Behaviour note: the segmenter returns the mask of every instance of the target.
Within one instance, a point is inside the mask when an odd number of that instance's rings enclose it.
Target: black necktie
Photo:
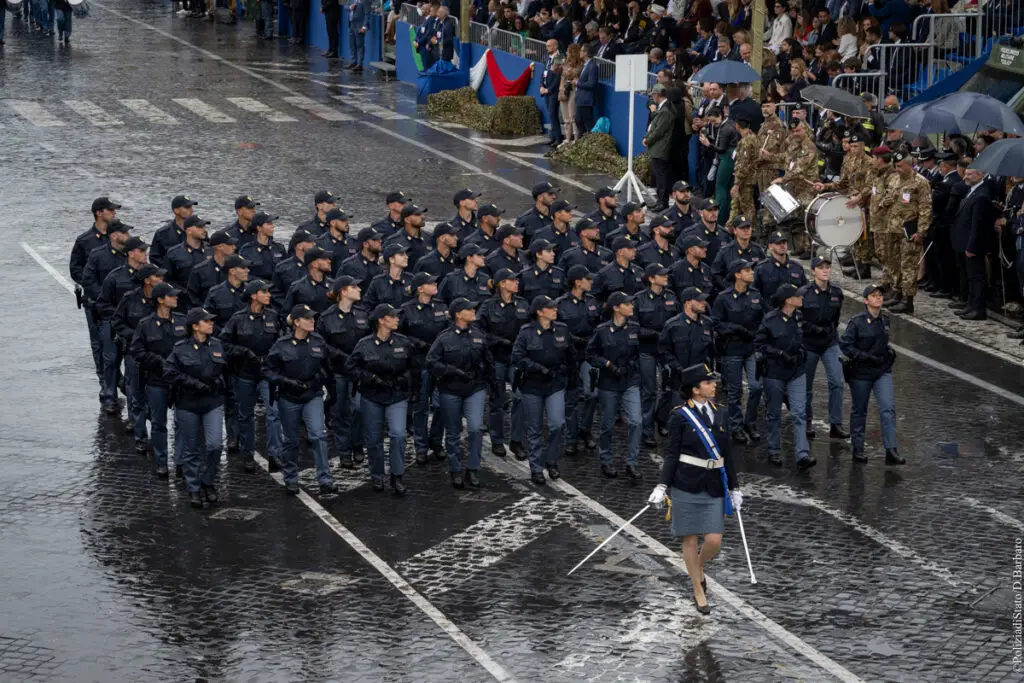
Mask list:
[[[705,420],[708,426],[713,426],[714,422],[709,408],[705,405],[701,410],[702,410]]]

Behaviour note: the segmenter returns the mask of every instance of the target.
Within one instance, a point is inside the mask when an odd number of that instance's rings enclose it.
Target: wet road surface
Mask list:
[[[222,507],[215,512],[192,512],[179,487],[152,478],[147,460],[135,454],[123,420],[100,415],[84,322],[64,279],[72,239],[88,226],[91,199],[107,193],[125,205],[122,217],[147,239],[169,215],[170,197],[185,191],[199,201],[198,213],[226,226],[233,197],[250,192],[275,214],[283,237],[308,217],[313,192],[334,189],[358,225],[383,216],[385,193],[402,188],[436,220],[452,215],[451,193],[467,185],[515,215],[529,206],[527,189],[543,177],[535,147],[469,142],[466,131],[418,122],[412,88],[344,74],[304,49],[255,43],[249,23],[230,28],[171,17],[161,4],[105,1],[77,24],[71,52],[9,28],[0,70],[0,202],[6,216],[0,275],[3,359],[0,369],[0,681],[787,681],[1021,681],[1012,668],[1013,542],[1024,534],[1023,372],[1020,365],[912,323],[895,320],[897,409],[903,468],[883,467],[877,413],[868,417],[869,466],[853,468],[849,443],[811,442],[820,464],[808,473],[769,467],[757,449],[740,448],[746,530],[759,583],[750,585],[735,520],[728,520],[723,554],[710,566],[712,617],[695,612],[681,561],[662,515],[651,511],[571,577],[566,572],[643,505],[656,479],[660,456],[645,452],[641,487],[601,478],[595,456],[562,460],[563,481],[545,490],[531,489],[523,463],[486,458],[481,491],[453,491],[441,462],[409,470],[404,501],[371,491],[365,472],[336,471],[340,497],[287,499],[270,474],[245,474],[231,458],[222,470]],[[592,188],[608,179],[557,169],[565,196],[589,211]],[[814,412],[825,415],[825,379],[819,371]]]

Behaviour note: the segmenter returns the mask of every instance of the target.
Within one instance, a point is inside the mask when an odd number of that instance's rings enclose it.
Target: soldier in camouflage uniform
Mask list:
[[[805,211],[815,196],[814,185],[819,179],[817,149],[809,133],[809,129],[805,121],[794,117],[790,121],[790,132],[784,151],[784,175],[771,182],[775,184],[783,184]],[[790,228],[793,245],[797,258],[806,258],[809,254],[810,243],[804,227],[803,211],[799,211],[786,222],[792,222]]]
[[[886,219],[882,203],[886,198],[885,190],[888,180],[895,172],[891,164],[891,150],[887,147],[881,146],[872,150],[873,168],[862,189],[851,198],[851,203],[855,201],[863,208],[867,209],[869,240],[873,245],[874,253],[884,268],[888,260],[886,229]],[[884,269],[883,274],[882,287],[892,290],[892,271]],[[860,262],[865,249],[855,250],[856,259]]]
[[[900,149],[893,156],[895,172],[886,185],[892,200],[891,208],[887,212],[887,232],[891,238],[889,259],[892,264],[896,280],[894,284],[902,296],[890,310],[895,313],[914,313],[913,300],[916,293],[919,267],[923,252],[924,237],[930,225],[932,209],[931,204],[931,186],[927,179],[914,171],[910,150]]]
[[[764,117],[764,122],[757,134],[758,150],[764,150],[758,154],[755,182],[760,193],[764,193],[772,182],[778,177],[782,168],[783,153],[787,135],[784,125],[777,115],[777,108],[774,101],[767,101],[762,104],[762,113]],[[769,211],[763,210],[762,217],[763,235],[768,234],[774,225],[774,220]]]
[[[858,196],[870,191],[872,181],[874,174],[874,160],[865,147],[862,133],[849,129],[844,132],[842,144],[844,156],[839,179],[834,182],[814,184],[815,192],[834,191],[848,197],[847,207],[852,208],[860,203]],[[858,276],[862,278],[871,277],[870,264],[874,256],[873,241],[866,219],[862,235],[853,248],[858,270]]]
[[[755,216],[754,193],[760,148],[757,135],[753,132],[750,121],[745,119],[736,119],[736,127],[741,139],[735,150],[734,171],[734,184],[730,191],[733,198],[733,215]]]

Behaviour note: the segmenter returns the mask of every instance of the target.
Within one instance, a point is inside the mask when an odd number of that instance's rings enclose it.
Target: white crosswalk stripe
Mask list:
[[[364,113],[371,115],[383,120],[402,120],[407,119],[410,117],[378,105],[356,99],[351,95],[334,95],[333,98]]]
[[[199,99],[191,98],[173,98],[174,102],[206,120],[212,123],[224,124],[235,123],[236,119],[227,115],[210,105]]]
[[[83,117],[91,124],[98,127],[115,126],[123,125],[123,121],[114,116],[102,107],[88,100],[64,100],[65,104],[76,113]]]
[[[294,106],[304,110],[322,119],[332,121],[352,121],[353,117],[333,109],[324,104],[307,97],[301,96],[291,96],[282,98],[284,101]]]
[[[8,106],[20,116],[37,127],[59,127],[66,126],[64,122],[46,110],[40,104],[31,101],[11,99],[7,101]]]
[[[125,99],[120,100],[121,104],[134,113],[152,123],[164,125],[175,125],[179,123],[178,119],[163,111],[158,108],[145,99]]]
[[[264,119],[270,122],[280,123],[283,122],[297,122],[296,118],[274,109],[256,99],[244,97],[228,97],[227,100],[244,111],[258,114]]]

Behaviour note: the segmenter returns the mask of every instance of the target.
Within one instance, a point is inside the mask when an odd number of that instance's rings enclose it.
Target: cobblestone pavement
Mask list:
[[[314,191],[333,188],[360,224],[382,216],[386,192],[401,188],[428,207],[434,221],[450,215],[452,191],[467,184],[514,215],[529,204],[523,191],[551,170],[569,199],[588,209],[593,187],[609,179],[549,168],[533,146],[486,139],[418,119],[411,88],[343,74],[305,49],[255,43],[248,25],[224,27],[170,17],[160,3],[105,0],[76,29],[74,49],[61,51],[11,26],[0,64],[0,206],[5,207],[7,248],[0,252],[0,341],[5,349],[0,378],[0,681],[703,681],[1011,681],[1013,539],[1024,535],[1024,433],[1017,418],[1024,403],[1024,375],[1013,357],[986,352],[974,328],[940,330],[904,319],[894,320],[900,450],[909,462],[901,469],[883,467],[877,416],[868,417],[869,466],[852,468],[849,445],[819,438],[811,444],[820,464],[808,473],[767,466],[756,449],[740,449],[745,529],[759,583],[750,585],[736,523],[727,522],[725,547],[709,571],[712,617],[695,612],[677,546],[661,514],[648,512],[570,578],[567,571],[643,506],[659,470],[657,451],[643,453],[641,486],[601,478],[594,455],[564,460],[562,481],[541,491],[530,486],[522,463],[486,458],[481,491],[453,491],[441,463],[409,468],[405,500],[372,492],[364,472],[336,471],[342,495],[320,501],[309,470],[302,475],[309,495],[287,499],[268,473],[247,474],[225,457],[220,510],[190,511],[180,487],[153,479],[146,459],[135,454],[122,419],[99,416],[84,324],[63,281],[71,240],[88,225],[88,204],[105,193],[127,205],[122,217],[148,238],[169,213],[169,198],[185,190],[199,199],[200,214],[226,225],[233,197],[248,191],[278,214],[283,236],[307,218]],[[814,408],[824,415],[825,379],[819,376]]]

